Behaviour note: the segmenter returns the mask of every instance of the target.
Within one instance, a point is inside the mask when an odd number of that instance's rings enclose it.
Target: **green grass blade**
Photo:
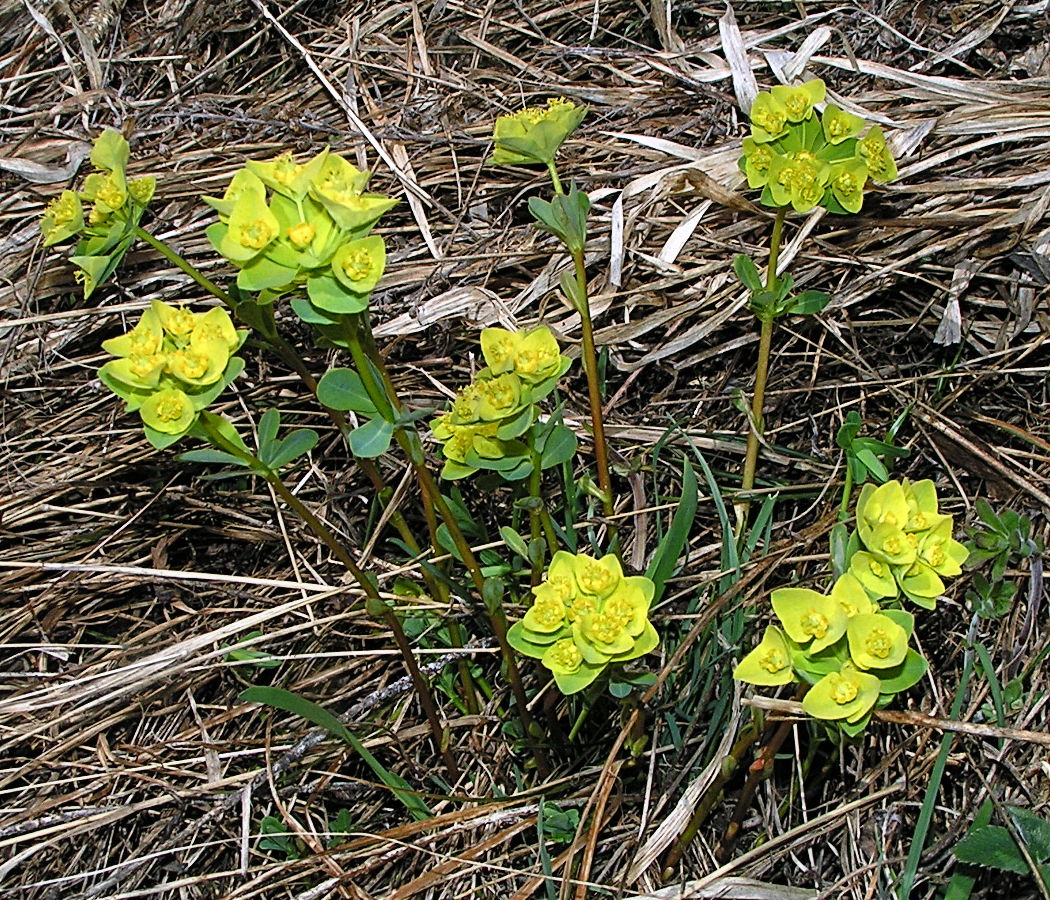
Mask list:
[[[263,686],[253,686],[240,693],[239,700],[263,704],[295,714],[320,727],[349,744],[361,757],[382,783],[389,787],[414,818],[422,820],[432,817],[431,811],[405,780],[398,775],[387,770],[342,723],[336,716],[311,701],[283,689]]]
[[[954,735],[949,732],[942,737],[940,748],[934,765],[912,839],[911,846],[897,891],[898,900],[908,900],[911,894],[935,808],[940,785],[946,766]],[[964,657],[963,673],[951,707],[950,718],[957,719],[960,714],[973,668],[973,652],[967,652]],[[971,631],[976,624],[975,617]]]
[[[687,543],[697,510],[698,494],[697,481],[692,467],[687,458],[683,466],[682,489],[679,504],[673,515],[670,527],[661,540],[645,574],[654,582],[656,588],[655,595],[658,599],[662,594],[664,583],[673,573],[679,557]]]

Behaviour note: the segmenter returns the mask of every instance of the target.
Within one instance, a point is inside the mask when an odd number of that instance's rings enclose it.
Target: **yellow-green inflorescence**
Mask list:
[[[761,201],[768,206],[789,207],[805,213],[820,205],[834,213],[857,213],[862,207],[865,188],[869,181],[890,182],[897,178],[897,167],[880,127],[825,101],[826,89],[823,80],[815,79],[796,86],[778,86],[757,95],[750,113],[751,133],[743,142],[743,155],[738,163],[752,189],[762,189]]]
[[[248,332],[236,330],[227,312],[219,307],[197,314],[184,307],[153,301],[137,324],[127,333],[103,342],[102,347],[115,358],[104,364],[99,371],[100,380],[127,402],[127,411],[139,413],[149,438],[155,443],[166,444],[186,433],[197,419],[199,414],[243,368],[243,362],[235,356]]]
[[[587,109],[562,98],[550,98],[545,106],[526,108],[515,113],[498,117],[494,126],[493,136],[494,146],[490,161],[495,164],[536,164],[551,165],[562,143],[578,126],[585,116]]]
[[[545,325],[526,331],[511,331],[497,327],[483,329],[481,336],[481,348],[486,365],[467,386],[459,391],[447,411],[432,421],[432,432],[440,443],[445,461],[442,476],[448,479],[462,478],[481,469],[499,471],[511,479],[521,472],[528,473],[528,465],[521,463],[528,456],[528,448],[519,440],[537,419],[536,404],[553,390],[559,378],[570,365],[569,359],[561,355],[557,340]]]
[[[119,132],[108,128],[95,140],[90,158],[95,170],[86,177],[80,191],[65,190],[50,202],[41,218],[41,230],[46,247],[74,238],[79,239],[72,261],[76,267],[76,278],[82,285],[87,298],[113,271],[134,240],[134,231],[153,196],[157,181],[151,176],[129,179],[126,172],[130,151],[128,143]]]
[[[543,582],[533,589],[533,602],[522,619],[511,627],[507,636],[511,646],[524,655],[538,659],[550,670],[559,689],[565,694],[573,694],[587,687],[610,665],[635,659],[655,649],[659,639],[647,616],[655,591],[654,582],[643,576],[625,576],[617,556],[610,554],[597,559],[588,555],[558,551],[553,557]]]
[[[902,597],[930,609],[945,587],[941,577],[959,574],[968,551],[952,538],[953,518],[940,512],[934,482],[904,480],[864,486],[858,499],[856,513],[857,528],[848,548],[848,568],[825,594],[806,588],[784,588],[772,591],[771,604],[780,624],[767,627],[762,642],[739,663],[733,677],[758,686],[774,686],[801,680],[809,685],[802,707],[814,718],[841,722],[850,734],[862,729],[875,705],[889,703],[894,695],[916,683],[927,669],[926,661],[909,644],[914,628],[914,615],[899,608]]]
[[[385,270],[386,256],[384,238],[370,233],[382,215],[398,202],[393,198],[365,191],[369,175],[327,149],[301,163],[289,152],[267,161],[249,161],[234,176],[223,196],[203,198],[218,213],[220,221],[208,228],[207,234],[215,249],[238,269],[237,285],[243,291],[260,293],[264,302],[305,286],[306,296],[292,301],[293,308],[306,321],[321,326],[334,324],[338,315],[362,312]]]

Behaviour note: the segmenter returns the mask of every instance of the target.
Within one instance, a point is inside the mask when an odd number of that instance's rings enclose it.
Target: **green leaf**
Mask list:
[[[326,275],[310,277],[307,281],[307,292],[310,303],[323,313],[348,314],[358,313],[367,308],[370,295],[353,292],[344,287],[336,278]]]
[[[687,458],[683,464],[682,491],[669,528],[660,541],[646,571],[646,576],[652,580],[655,586],[654,600],[660,598],[666,581],[674,572],[678,559],[687,543],[697,510],[698,502],[698,484],[693,468]]]
[[[586,220],[590,205],[588,196],[573,186],[567,194],[556,194],[549,203],[537,197],[531,198],[528,205],[529,210],[538,223],[540,228],[553,234],[561,239],[571,253],[583,252],[586,241]]]
[[[189,398],[195,409],[204,410],[214,401],[245,368],[245,361],[239,357],[231,357],[221,379],[202,393],[188,394]]]
[[[758,270],[751,258],[744,254],[736,254],[733,259],[733,269],[739,280],[753,293],[757,293],[763,290],[764,285]]]
[[[880,694],[895,694],[908,689],[916,684],[925,674],[928,669],[928,663],[924,657],[913,649],[909,648],[905,659],[897,666],[879,671],[875,673],[880,679]]]
[[[352,411],[370,418],[376,417],[378,411],[371,400],[358,373],[350,368],[333,368],[324,374],[318,383],[317,398],[321,404],[331,409],[341,411]]]
[[[387,785],[415,819],[424,820],[431,817],[432,813],[417,793],[413,792],[409,784],[400,776],[387,770],[342,723],[336,716],[311,701],[280,688],[254,686],[240,693],[239,699],[243,702],[264,704],[297,715],[326,730],[332,735],[341,739],[353,748],[383,784]]]
[[[149,426],[144,424],[144,431],[147,439],[152,446],[158,450],[163,450],[175,443],[184,436],[185,432],[178,434],[168,434],[157,431]]]
[[[256,293],[268,289],[286,288],[291,284],[297,274],[296,270],[281,265],[265,256],[259,256],[247,263],[239,272],[236,281],[238,287],[243,290]]]
[[[263,651],[250,647],[241,647],[240,645],[255,638],[262,636],[262,632],[257,630],[248,633],[236,644],[223,646],[229,651],[225,656],[229,661],[249,663],[257,668],[278,668],[283,662]]]
[[[856,457],[879,483],[885,483],[889,478],[889,472],[883,464],[873,452],[865,446],[856,451]]]
[[[960,861],[987,867],[1005,870],[1019,874],[1027,873],[1030,869],[1019,848],[1006,828],[1001,826],[988,825],[971,830],[954,849],[953,853]]]
[[[1007,810],[1013,822],[1031,855],[1036,863],[1043,863],[1050,859],[1050,824],[1026,809],[1008,805]]]
[[[969,900],[976,879],[974,869],[966,866],[959,866],[953,873],[942,900]],[[976,814],[969,830],[989,825],[994,807],[993,801],[989,798],[984,801]]]
[[[859,433],[862,426],[862,419],[857,411],[853,410],[848,413],[843,424],[838,430],[836,437],[836,443],[841,449],[850,451],[852,442]]]
[[[539,448],[541,455],[541,469],[545,470],[569,461],[576,454],[578,447],[578,440],[574,432],[566,426],[560,424],[554,426],[546,435]]]
[[[793,298],[788,312],[797,315],[808,315],[820,312],[831,302],[831,296],[824,292],[813,290],[807,290],[800,293]]]
[[[849,569],[850,557],[847,551],[849,539],[849,532],[847,526],[840,521],[832,528],[829,541],[830,547],[830,557],[833,573],[836,578],[840,577]]]
[[[266,462],[271,469],[276,470],[310,451],[316,444],[319,438],[318,433],[310,429],[297,429],[287,436],[277,445],[272,456]]]
[[[218,464],[248,467],[249,463],[224,451],[213,449],[205,448],[194,450],[186,451],[175,456],[179,461],[188,462]]]
[[[261,460],[268,465],[270,457],[276,442],[276,438],[280,424],[280,412],[274,408],[263,413],[258,424],[258,455]]]
[[[532,425],[537,413],[536,407],[529,403],[515,416],[499,426],[496,433],[497,439],[507,441],[520,436]]]
[[[290,305],[300,320],[307,324],[318,326],[332,326],[338,324],[333,314],[326,314],[312,305],[308,298],[299,296],[290,299]]]
[[[499,528],[500,534],[508,548],[523,558],[529,560],[528,546],[522,537],[512,528],[508,526],[503,526]]]
[[[392,423],[380,418],[376,418],[355,429],[350,433],[349,440],[351,450],[355,456],[362,458],[374,458],[379,456],[388,449],[393,435],[394,427]]]
[[[560,279],[560,285],[564,294],[574,308],[579,309],[583,300],[583,296],[574,269],[570,269],[562,272]]]
[[[119,131],[108,127],[95,139],[90,156],[90,161],[96,168],[110,172],[117,171],[123,172],[129,160],[130,150],[128,142]]]

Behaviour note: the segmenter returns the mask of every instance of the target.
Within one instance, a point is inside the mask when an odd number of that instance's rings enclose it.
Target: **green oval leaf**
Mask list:
[[[377,415],[377,410],[369,397],[362,380],[356,371],[348,368],[334,368],[325,373],[318,383],[317,398],[321,404],[333,410],[344,411],[352,410],[371,419]]]
[[[369,421],[351,432],[349,438],[351,450],[355,456],[363,458],[375,458],[385,452],[389,447],[393,434],[393,424],[377,417]]]

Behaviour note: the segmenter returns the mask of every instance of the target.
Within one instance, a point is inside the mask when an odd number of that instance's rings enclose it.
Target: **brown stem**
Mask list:
[[[741,831],[744,819],[750,807],[755,793],[761,781],[771,776],[776,754],[790,733],[794,723],[789,720],[780,724],[772,737],[765,745],[754,762],[749,766],[746,780],[722,839],[715,853],[715,859],[720,864],[724,864],[731,856]]]
[[[429,502],[445,525],[459,557],[469,572],[479,598],[485,598],[485,579],[478,561],[428,468],[421,441],[414,428],[398,424],[395,428],[395,437],[416,471],[425,504]],[[506,622],[485,607],[486,613],[500,648],[526,738],[531,747],[540,777],[546,777],[550,771],[544,755],[534,739],[534,723],[527,707],[528,701],[513,650],[508,641]],[[379,372],[387,401],[392,409],[399,412],[402,405],[382,358],[370,336],[370,330],[359,322],[351,324],[348,334],[351,352],[370,397],[378,387],[374,382],[374,373]]]
[[[398,617],[382,598],[374,584],[356,564],[348,552],[325,525],[288,489],[278,477],[266,478],[275,491],[331,551],[347,569],[365,592],[372,606],[373,613],[378,611],[391,631],[402,656],[428,721],[435,746],[443,758],[450,777],[454,782],[459,780],[459,770],[447,741],[447,732],[440,719],[429,688],[420,670]]]
[[[666,881],[674,877],[674,871],[684,853],[722,796],[725,786],[737,771],[740,763],[749,749],[760,737],[761,729],[753,720],[744,729],[728,754],[722,761],[722,766],[718,775],[702,796],[687,826],[669,849],[664,858],[662,869],[662,877]]]
[[[276,473],[266,468],[256,457],[228,441],[202,418],[201,425],[215,446],[253,464],[252,469],[262,475],[274,491],[328,548],[343,565],[365,593],[370,611],[379,612],[391,629],[428,720],[436,750],[443,756],[451,780],[458,781],[459,771],[445,738],[445,733],[428,686],[422,675],[402,629],[400,621],[382,598],[375,583],[356,563],[348,551],[328,528],[300,499],[291,492]]]
[[[605,434],[601,392],[596,351],[587,293],[584,253],[582,249],[572,253],[581,302],[576,305],[581,318],[582,344],[582,359],[588,386],[588,398],[594,439],[595,459],[599,486],[603,494],[603,507],[607,517],[611,517],[614,512],[614,506],[607,443]],[[609,524],[611,535],[615,544],[614,526]]]

